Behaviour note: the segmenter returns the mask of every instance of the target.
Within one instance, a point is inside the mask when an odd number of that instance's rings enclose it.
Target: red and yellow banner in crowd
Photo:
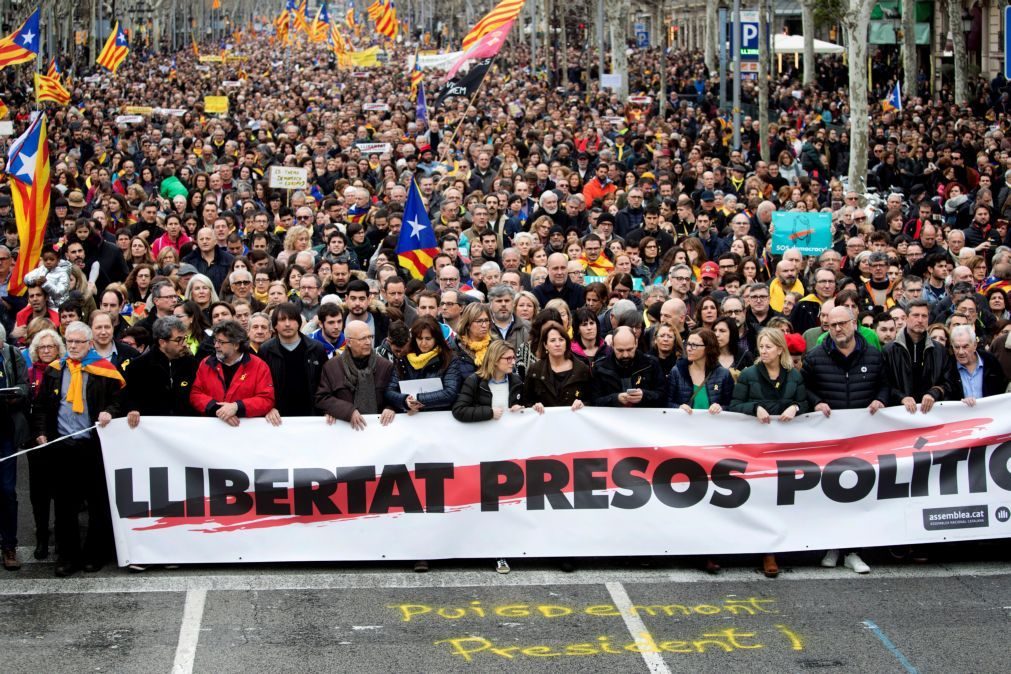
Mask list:
[[[835,411],[829,419],[818,413],[766,425],[744,415],[600,408],[507,412],[501,420],[466,424],[441,411],[398,417],[386,428],[373,416],[362,433],[341,422],[328,427],[322,418],[288,418],[277,428],[260,419],[243,419],[235,429],[215,419],[146,418],[133,430],[121,418],[100,431],[120,564],[366,560],[637,555],[706,555],[898,545],[1011,536],[1011,420],[1005,412],[1011,396],[983,399],[972,409],[959,402],[939,404],[927,415],[890,407],[872,416],[864,410]]]

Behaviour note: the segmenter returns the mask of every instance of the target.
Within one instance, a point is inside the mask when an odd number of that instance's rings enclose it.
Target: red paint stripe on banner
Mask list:
[[[605,459],[610,468],[625,458],[645,458],[650,464],[642,474],[649,480],[659,463],[674,458],[685,458],[695,462],[711,477],[714,464],[725,459],[735,458],[748,460],[748,472],[734,474],[745,479],[758,479],[776,476],[777,461],[790,460],[810,461],[822,468],[832,460],[843,457],[857,457],[877,466],[879,455],[890,454],[898,458],[910,457],[917,451],[938,451],[972,446],[995,445],[1011,440],[1011,434],[973,437],[974,431],[991,423],[993,419],[981,418],[922,428],[904,429],[874,435],[805,443],[757,443],[751,444],[608,448],[533,457],[516,461],[527,462],[548,459],[561,463],[573,474],[574,460]],[[202,533],[225,533],[234,531],[379,517],[401,517],[402,510],[390,513],[348,513],[347,489],[339,488],[332,499],[341,510],[341,514],[324,514],[281,516],[256,514],[255,493],[248,492],[255,505],[244,515],[213,517],[164,517],[149,525],[134,527],[134,531],[157,530],[185,526]],[[445,504],[447,511],[478,507],[481,503],[481,478],[479,465],[456,466],[454,478],[446,481]],[[365,504],[371,504],[376,493],[377,481],[364,484]],[[501,503],[518,502],[528,497],[525,486],[518,493],[502,499]],[[422,506],[426,506],[424,491],[412,470],[409,475],[417,490]],[[617,489],[608,469],[606,478],[607,489]],[[681,474],[671,481],[676,484],[688,482],[686,476]],[[573,486],[571,479],[561,491],[572,494]],[[293,489],[287,489],[287,503],[294,503]],[[209,499],[204,499],[204,511],[209,513]]]

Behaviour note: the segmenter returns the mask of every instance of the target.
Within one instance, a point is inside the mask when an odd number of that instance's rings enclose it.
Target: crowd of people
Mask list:
[[[743,413],[764,424],[789,422],[802,414],[895,406],[926,415],[937,401],[974,401],[1006,391],[1011,373],[1011,248],[1006,217],[1011,207],[1011,165],[1004,113],[990,119],[1006,83],[975,82],[978,99],[968,114],[944,98],[910,98],[903,113],[875,113],[869,173],[886,200],[880,210],[841,181],[849,162],[844,80],[837,62],[822,61],[822,87],[801,88],[790,72],[774,85],[769,161],[762,160],[758,119],[745,118],[741,147],[730,147],[730,130],[699,80],[711,84],[697,54],[671,52],[664,71],[673,85],[667,115],[588,89],[553,89],[541,77],[505,76],[526,66],[522,47],[507,48],[480,97],[452,99],[426,122],[416,119],[405,73],[388,65],[360,77],[299,46],[282,62],[265,38],[251,38],[240,63],[204,67],[188,56],[137,58],[114,79],[74,80],[72,106],[49,111],[53,192],[42,257],[21,297],[7,292],[19,246],[8,186],[0,184],[0,396],[0,451],[4,457],[32,445],[48,445],[26,456],[37,560],[50,555],[50,512],[55,520],[56,576],[98,570],[115,556],[101,453],[94,428],[122,416],[134,428],[148,416],[207,416],[235,427],[256,416],[278,426],[286,417],[315,416],[356,429],[430,411],[450,411],[446,423],[494,422],[520,409],[571,408],[576,424],[584,407],[675,408],[690,414]],[[424,279],[413,278],[398,262],[397,245],[410,181],[416,181],[440,249]],[[771,250],[773,215],[781,211],[829,212],[834,226],[831,247],[814,254]],[[0,462],[0,541],[5,569],[19,569],[15,461]],[[306,167],[308,189],[289,192],[269,188],[268,168],[277,165]],[[117,124],[119,109],[140,103],[183,111]],[[30,113],[25,91],[8,75],[4,95],[20,125]],[[869,571],[857,550],[827,552],[821,564]],[[231,112],[223,117],[203,113],[202,94],[228,94]],[[633,85],[654,92],[657,80],[640,69]],[[769,577],[779,574],[775,555],[764,555],[761,568]],[[423,379],[440,382],[424,392],[403,383]],[[87,536],[81,539],[81,504],[88,510]],[[633,70],[656,57],[633,54]]]

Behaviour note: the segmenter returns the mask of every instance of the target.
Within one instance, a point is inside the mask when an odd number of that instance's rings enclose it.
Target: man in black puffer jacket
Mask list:
[[[871,414],[886,406],[889,398],[889,390],[883,355],[879,350],[871,347],[857,331],[855,317],[848,307],[836,307],[829,312],[829,335],[805,355],[803,371],[808,398],[811,408],[829,417],[833,409],[867,409]]]

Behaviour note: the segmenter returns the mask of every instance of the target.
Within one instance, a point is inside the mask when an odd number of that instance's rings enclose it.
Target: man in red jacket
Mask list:
[[[264,417],[274,408],[275,398],[271,374],[267,365],[256,356],[249,353],[248,336],[237,321],[227,320],[215,325],[212,330],[215,354],[200,362],[190,395],[190,403],[198,414],[217,417],[231,426],[238,426],[241,417]]]

